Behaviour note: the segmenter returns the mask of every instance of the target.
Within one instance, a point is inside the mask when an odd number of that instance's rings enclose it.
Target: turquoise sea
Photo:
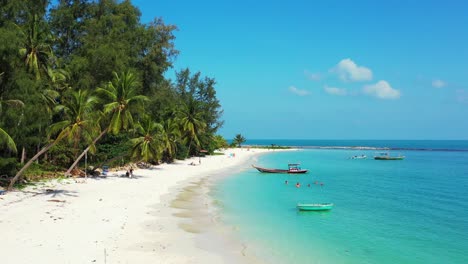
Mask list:
[[[391,141],[391,148],[398,149],[390,153],[406,155],[406,159],[401,161],[379,161],[372,159],[377,150],[306,148],[296,151],[281,152],[275,151],[261,156],[253,162],[261,167],[285,168],[288,162],[298,162],[311,171],[304,175],[263,174],[253,169],[246,169],[240,173],[224,179],[218,183],[212,194],[220,206],[221,220],[229,226],[234,226],[237,234],[245,243],[250,251],[270,263],[444,263],[468,263],[468,141]],[[287,144],[274,143],[280,145],[305,146],[355,146],[388,147],[389,141],[338,141],[307,145],[305,141],[291,141]],[[299,202],[334,202],[335,208],[328,212],[299,212],[294,206]],[[364,160],[353,159],[349,157],[364,154],[370,158]],[[300,188],[295,187],[296,182],[302,183]]]

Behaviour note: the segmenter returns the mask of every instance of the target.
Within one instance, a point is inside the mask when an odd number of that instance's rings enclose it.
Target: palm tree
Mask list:
[[[167,161],[171,162],[174,160],[174,156],[177,150],[177,143],[179,140],[181,136],[180,129],[175,119],[167,119],[163,124],[162,139],[162,143],[164,147],[165,156],[167,159]]]
[[[233,143],[239,147],[241,147],[242,144],[246,142],[246,138],[240,134],[237,134],[234,139],[233,142]]]
[[[190,156],[192,144],[195,144],[195,147],[200,148],[200,143],[199,136],[204,130],[206,126],[206,123],[204,123],[202,118],[204,113],[200,111],[198,107],[198,102],[192,99],[186,104],[182,104],[181,108],[177,113],[178,121],[181,126],[183,136],[187,144],[188,142],[188,153]]]
[[[114,79],[104,87],[96,90],[97,94],[103,98],[107,102],[103,107],[103,114],[110,119],[107,128],[102,131],[93,141],[92,145],[89,146],[82,152],[70,167],[65,174],[69,175],[71,171],[78,163],[81,159],[98,140],[108,132],[115,134],[117,134],[122,130],[128,130],[133,124],[133,114],[139,110],[142,111],[143,102],[150,100],[146,96],[137,94],[140,84],[133,73],[127,72],[121,73],[120,75],[114,72]]]
[[[47,66],[49,58],[52,56],[52,48],[47,42],[50,37],[50,33],[42,28],[39,22],[41,22],[39,16],[36,14],[32,14],[26,31],[20,30],[23,35],[25,39],[24,43],[24,47],[20,48],[19,53],[23,57],[27,70],[35,76],[37,80],[41,79],[41,74],[47,71]]]
[[[0,129],[0,145],[6,145],[6,147],[16,153],[17,152],[16,145],[14,141],[9,135],[8,133],[1,128]]]
[[[73,148],[76,150],[80,142],[92,142],[93,139],[96,133],[99,129],[99,124],[96,120],[96,116],[93,111],[97,103],[97,97],[89,95],[88,91],[84,90],[80,90],[71,93],[65,100],[66,104],[58,105],[54,111],[61,112],[71,119],[66,119],[51,126],[51,131],[52,133],[65,127],[62,132],[66,135],[66,140],[73,144]]]
[[[133,158],[139,161],[150,162],[158,162],[162,155],[164,149],[163,140],[163,126],[160,124],[153,121],[148,118],[146,118],[142,123],[138,123],[135,127],[137,137],[130,140],[132,144],[132,158]]]
[[[58,106],[55,110],[60,112],[62,120],[50,125],[48,133],[50,135],[57,135],[54,140],[50,140],[48,144],[45,146],[33,157],[24,165],[11,181],[8,189],[11,190],[16,181],[20,178],[26,169],[43,154],[47,152],[52,147],[61,141],[65,139],[76,144],[82,139],[88,140],[90,139],[94,129],[96,128],[96,124],[92,120],[92,109],[97,99],[88,95],[86,92],[80,91],[72,93],[68,100],[64,100],[64,104],[62,106]]]
[[[6,147],[16,153],[17,151],[16,145],[14,141],[11,137],[6,131],[1,128],[0,129],[0,145],[6,145]],[[0,98],[0,113],[2,112],[2,108],[3,104],[5,104],[18,107],[23,107],[24,105],[23,101],[17,100],[2,100],[2,98]],[[4,74],[2,73],[1,72],[0,76]]]

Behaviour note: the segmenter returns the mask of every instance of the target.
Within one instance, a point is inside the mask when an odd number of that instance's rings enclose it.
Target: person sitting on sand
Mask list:
[[[300,183],[298,181],[296,184],[296,188],[300,188]]]
[[[127,176],[125,177],[129,177],[130,174],[129,171],[126,171],[125,175]]]

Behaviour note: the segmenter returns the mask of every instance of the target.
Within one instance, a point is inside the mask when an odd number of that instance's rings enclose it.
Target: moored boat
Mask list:
[[[298,202],[297,207],[300,211],[323,211],[330,210],[333,208],[334,204],[332,203],[299,203]]]
[[[252,167],[263,173],[280,173],[297,174],[301,174],[306,173],[309,171],[306,169],[302,169],[300,168],[300,164],[296,163],[292,163],[288,164],[288,169],[274,169],[264,168],[252,165]]]
[[[351,159],[367,159],[367,156],[365,155],[361,155],[357,156],[352,156]]]
[[[378,154],[380,155],[374,156],[375,161],[376,160],[402,160],[406,157],[404,156],[400,156],[402,155],[396,156],[390,156],[389,153],[385,152],[383,153]]]

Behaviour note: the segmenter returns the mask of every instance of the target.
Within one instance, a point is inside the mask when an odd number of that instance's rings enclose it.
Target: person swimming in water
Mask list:
[[[296,183],[296,188],[300,188],[300,186],[301,186],[299,182]]]

